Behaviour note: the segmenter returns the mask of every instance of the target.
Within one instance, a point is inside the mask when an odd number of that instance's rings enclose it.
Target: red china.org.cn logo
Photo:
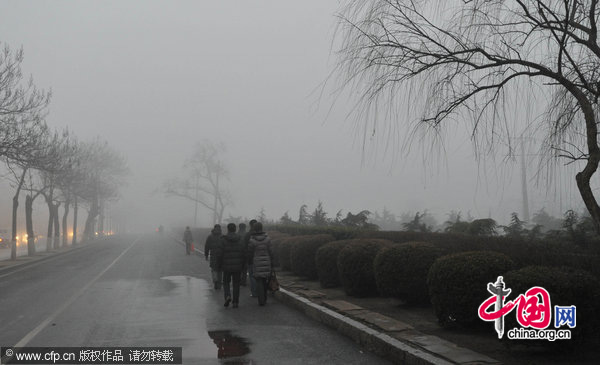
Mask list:
[[[483,321],[494,321],[499,340],[504,336],[504,317],[516,308],[516,318],[521,328],[512,328],[506,333],[509,339],[538,339],[553,341],[559,339],[571,339],[571,331],[567,329],[558,329],[564,325],[574,329],[576,325],[576,306],[554,306],[554,329],[547,329],[551,323],[552,311],[550,295],[544,288],[536,286],[531,288],[512,301],[504,302],[511,292],[511,289],[505,287],[502,276],[499,276],[495,283],[488,283],[487,289],[492,295],[479,306],[478,315]]]

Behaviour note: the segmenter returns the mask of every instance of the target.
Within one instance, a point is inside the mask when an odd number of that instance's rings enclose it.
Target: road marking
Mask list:
[[[101,272],[77,292],[72,296],[59,308],[46,319],[42,322],[34,329],[21,339],[14,347],[24,347],[38,334],[60,314],[77,299],[92,285],[104,274],[125,254],[139,241],[141,237],[139,237],[126,249]]]

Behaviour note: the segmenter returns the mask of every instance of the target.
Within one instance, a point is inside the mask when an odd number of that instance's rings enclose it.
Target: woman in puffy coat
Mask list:
[[[207,237],[204,249],[205,257],[208,261],[210,256],[210,266],[215,290],[219,290],[221,288],[222,280],[222,269],[218,259],[220,255],[220,240],[222,233],[220,224],[216,224],[211,232],[211,234]]]
[[[263,232],[263,226],[261,222],[256,222],[253,227],[255,232],[253,232],[248,245],[248,264],[252,264],[254,269],[253,274],[256,280],[257,286],[257,294],[259,306],[265,305],[267,298],[267,286],[268,280],[271,274],[273,258],[271,247],[271,240],[265,232]]]

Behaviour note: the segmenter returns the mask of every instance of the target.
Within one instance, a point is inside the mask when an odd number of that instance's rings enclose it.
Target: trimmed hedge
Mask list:
[[[430,304],[429,292],[427,284],[427,275],[431,266],[437,258],[443,255],[443,250],[425,242],[410,242],[383,249],[375,256],[374,266],[375,278],[378,290],[381,295],[396,297],[406,301],[409,304]]]
[[[387,240],[371,239],[361,239],[359,240],[354,240],[341,249],[337,258],[337,265],[341,283],[347,295],[361,297],[371,296],[377,294],[377,288],[374,275],[373,264],[375,257],[381,249],[392,245],[393,243]]]
[[[376,232],[373,230],[356,228],[352,227],[338,226],[319,226],[295,224],[286,225],[277,224],[273,225],[269,225],[264,228],[267,230],[274,230],[296,236],[297,235],[305,235],[328,234],[334,236],[336,240],[349,239],[356,238],[359,232]]]
[[[329,288],[341,286],[337,263],[337,258],[340,251],[348,244],[355,240],[340,240],[331,242],[330,242],[322,246],[317,250],[315,258],[317,272],[321,287],[325,288]]]
[[[559,237],[555,240],[533,241],[502,236],[478,236],[454,233],[390,231],[381,231],[351,228],[347,227],[288,225],[273,225],[268,228],[295,235],[302,234],[330,234],[339,240],[344,239],[364,238],[369,239],[385,239],[399,243],[404,243],[414,241],[428,242],[449,252],[490,251],[504,253],[515,262],[517,267],[536,266],[567,266],[587,270],[600,279],[600,252],[596,246],[592,245],[585,249],[566,242],[561,242]],[[291,264],[287,264],[288,270]]]
[[[474,251],[454,254],[440,257],[434,262],[429,271],[427,279],[431,301],[440,324],[444,326],[456,325],[469,326],[479,323],[483,323],[478,316],[478,309],[480,304],[489,297],[486,285],[490,282],[495,282],[498,277],[515,268],[514,262],[507,256],[500,253],[488,251]]]
[[[600,326],[600,281],[587,271],[566,267],[557,268],[540,266],[531,266],[508,272],[503,278],[507,288],[512,290],[507,300],[515,300],[520,294],[524,294],[531,287],[538,286],[547,290],[550,296],[551,312],[552,320],[548,329],[554,329],[554,305],[567,306],[576,305],[576,327],[571,329],[572,339],[551,341],[543,340],[536,344],[548,346],[571,347],[577,345],[599,343],[598,327]],[[520,327],[516,320],[516,308],[505,317],[505,332],[514,327]],[[560,329],[570,329],[566,325]]]
[[[291,266],[290,255],[291,249],[293,242],[293,237],[289,237],[287,238],[283,238],[279,241],[277,245],[278,247],[277,251],[274,251],[274,255],[276,256],[275,260],[279,263],[281,270],[286,271],[291,271]]]
[[[490,251],[502,253],[510,257],[518,267],[533,266],[568,266],[587,270],[600,278],[600,254],[594,247],[583,249],[570,243],[553,240],[543,240],[532,241],[521,238],[514,238],[503,236],[479,236],[455,233],[419,232],[395,231],[362,231],[357,233],[359,238],[375,238],[386,239],[398,243],[404,243],[414,241],[428,242],[449,252]]]
[[[317,235],[301,236],[290,238],[293,242],[291,246],[290,255],[290,266],[293,273],[300,276],[313,280],[318,278],[317,268],[315,260],[316,253],[319,248],[325,244],[334,240],[333,236],[323,234],[325,235]]]
[[[280,266],[279,253],[279,249],[281,242],[290,237],[290,235],[288,234],[283,233],[275,231],[273,232],[269,232],[268,234],[271,239],[271,247],[274,257],[274,266]]]

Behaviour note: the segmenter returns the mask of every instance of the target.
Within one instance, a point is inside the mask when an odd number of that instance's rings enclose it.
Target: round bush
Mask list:
[[[320,247],[329,242],[334,241],[334,237],[327,234],[317,235],[300,236],[293,238],[293,243],[290,250],[290,264],[292,272],[297,275],[311,279],[317,279],[318,277],[317,269],[315,260],[316,252]]]
[[[514,262],[506,255],[490,251],[472,251],[443,256],[437,259],[430,268],[427,279],[431,301],[440,324],[444,326],[457,325],[469,326],[483,322],[478,318],[478,309],[480,304],[490,296],[486,286],[490,282],[495,282],[498,276],[502,275],[514,268]]]
[[[373,268],[373,262],[380,249],[393,245],[391,241],[376,239],[358,239],[351,242],[341,249],[338,255],[337,261],[337,265],[341,283],[347,295],[361,297],[376,295],[377,291]]]
[[[288,238],[284,238],[279,241],[278,248],[276,255],[279,265],[283,271],[290,271],[291,269],[290,253],[293,242],[293,236]]]
[[[506,300],[515,300],[520,294],[524,294],[531,287],[538,286],[547,290],[550,296],[552,320],[548,329],[554,329],[554,305],[567,306],[576,305],[576,327],[571,329],[572,340],[541,341],[537,344],[551,346],[568,347],[585,343],[598,343],[598,327],[600,323],[600,281],[587,271],[566,267],[529,266],[518,270],[508,272],[504,277],[505,286],[512,291]],[[516,308],[505,317],[505,331],[515,327],[520,327],[516,319]],[[562,326],[561,329],[569,329],[569,326]]]
[[[271,247],[274,257],[274,266],[280,266],[279,253],[279,247],[281,242],[286,239],[290,237],[290,235],[283,233],[278,232],[274,231],[276,232],[269,232],[269,236],[271,239]]]
[[[377,255],[374,262],[375,279],[379,293],[384,296],[390,296],[400,298],[410,304],[430,304],[429,293],[427,283],[427,275],[431,266],[435,260],[443,254],[442,250],[428,243],[422,242],[412,242],[393,246],[382,250]]]
[[[321,287],[328,288],[337,287],[341,285],[337,264],[337,258],[340,251],[350,242],[355,241],[351,239],[352,240],[343,240],[330,242],[322,246],[317,250],[315,258],[317,272]]]

